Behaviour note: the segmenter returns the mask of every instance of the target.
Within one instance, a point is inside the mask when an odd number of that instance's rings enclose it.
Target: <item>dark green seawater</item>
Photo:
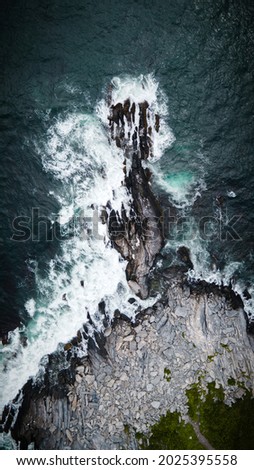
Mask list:
[[[38,241],[17,242],[12,240],[14,218],[21,215],[30,217],[33,206],[39,208],[41,215],[50,218],[60,210],[59,195],[64,192],[64,184],[43,167],[43,149],[47,142],[49,128],[68,115],[92,113],[112,78],[128,75],[135,78],[142,74],[152,74],[167,99],[167,121],[176,139],[155,165],[155,170],[165,178],[162,185],[154,177],[154,186],[165,207],[173,200],[181,214],[198,224],[201,217],[208,216],[212,226],[211,234],[199,243],[190,236],[186,236],[185,244],[193,251],[193,260],[198,263],[197,271],[207,277],[213,261],[223,273],[228,271],[243,290],[246,286],[251,293],[253,283],[254,161],[253,139],[254,83],[254,2],[247,0],[117,0],[99,1],[79,0],[2,0],[0,14],[0,33],[1,37],[0,68],[1,227],[1,247],[0,329],[2,333],[15,328],[21,322],[26,325],[30,320],[25,306],[26,301],[37,296],[37,284],[34,267],[38,262],[40,277],[47,278],[49,261],[61,252],[61,241],[47,242],[42,234]],[[237,236],[217,237],[216,224],[222,215],[229,221],[235,216]],[[177,244],[169,238],[168,251]],[[202,273],[202,262],[205,258],[206,264]],[[223,201],[222,207],[217,203]]]

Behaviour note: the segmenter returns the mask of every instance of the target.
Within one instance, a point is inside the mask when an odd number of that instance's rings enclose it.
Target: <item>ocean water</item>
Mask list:
[[[253,296],[253,194],[254,172],[253,145],[253,78],[254,4],[248,0],[139,1],[37,0],[10,0],[1,7],[0,20],[1,47],[0,124],[1,170],[1,247],[0,328],[2,336],[9,331],[9,343],[0,348],[1,388],[0,407],[11,400],[30,376],[35,376],[42,367],[41,358],[72,338],[86,321],[89,312],[99,329],[103,325],[97,304],[104,300],[109,318],[117,308],[134,317],[137,308],[153,304],[155,298],[130,304],[127,300],[132,296],[125,279],[125,263],[110,245],[104,225],[100,223],[99,211],[109,200],[115,209],[120,209],[122,201],[128,210],[130,199],[122,183],[123,153],[109,142],[107,127],[107,90],[111,82],[115,102],[128,98],[135,101],[147,99],[153,111],[161,115],[161,129],[154,142],[154,157],[147,163],[153,174],[152,185],[165,210],[175,205],[176,215],[172,216],[163,255],[173,260],[176,248],[183,244],[190,248],[194,267],[188,276],[216,282],[232,283],[235,290],[243,295],[245,288]],[[247,299],[245,294],[245,308],[251,320],[254,313],[252,298]],[[25,235],[19,238],[21,216]]]

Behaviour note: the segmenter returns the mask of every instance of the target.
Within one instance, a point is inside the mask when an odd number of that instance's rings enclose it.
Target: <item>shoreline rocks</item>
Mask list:
[[[144,299],[148,297],[149,291],[147,277],[157,255],[163,246],[162,219],[162,210],[150,187],[150,174],[143,168],[142,161],[147,159],[151,153],[152,145],[152,134],[155,122],[148,127],[149,117],[149,106],[147,102],[130,104],[130,100],[111,106],[109,120],[112,140],[116,142],[117,146],[123,149],[126,162],[128,161],[128,172],[126,163],[124,168],[124,183],[132,197],[132,204],[129,216],[123,204],[121,214],[111,208],[107,222],[110,236],[113,245],[127,262],[126,275],[130,287],[134,293]],[[135,125],[135,110],[139,108],[139,126]],[[156,120],[158,128],[158,116]]]
[[[188,248],[180,247],[178,253],[181,265],[153,272],[154,292],[161,293],[161,299],[151,308],[137,314],[134,323],[123,312],[115,311],[114,321],[110,325],[105,316],[105,305],[103,301],[98,306],[100,313],[105,317],[103,323],[104,331],[96,331],[90,316],[88,329],[86,324],[81,334],[64,348],[49,356],[44,376],[35,383],[30,380],[23,388],[20,395],[4,410],[2,430],[11,434],[23,450],[32,445],[37,449],[137,449],[139,445],[138,434],[149,434],[149,429],[167,412],[178,412],[184,421],[189,422],[187,391],[193,385],[199,383],[205,391],[210,383],[214,382],[216,387],[223,386],[226,403],[230,404],[244,394],[244,387],[254,391],[254,344],[246,329],[246,320],[241,299],[230,287],[220,287],[204,282],[188,283],[184,272],[193,266]],[[107,224],[112,244],[127,262],[126,275],[130,287],[134,293],[144,299],[149,296],[149,275],[164,242],[161,219],[162,210],[150,187],[149,174],[144,168],[142,162],[152,155],[152,134],[159,131],[160,123],[158,114],[152,124],[148,114],[149,106],[147,102],[136,104],[127,100],[122,104],[111,105],[109,118],[111,137],[125,153],[124,183],[133,200],[129,213],[123,204],[120,214],[108,202],[102,221]],[[83,360],[72,354],[72,343],[78,349],[81,337],[87,339],[88,355]],[[139,124],[135,123],[138,112]],[[236,385],[241,380],[243,387]]]
[[[208,292],[208,287],[195,291],[194,287],[187,286],[179,276],[168,283],[165,306],[158,302],[153,308],[141,313],[135,324],[118,319],[112,329],[107,332],[104,346],[106,354],[102,355],[98,349],[89,349],[87,358],[69,365],[71,372],[65,379],[62,390],[54,391],[60,388],[50,369],[48,371],[48,387],[27,385],[25,392],[26,403],[21,405],[19,417],[12,428],[12,435],[25,448],[33,442],[37,449],[135,449],[139,447],[137,433],[149,433],[150,427],[169,411],[179,413],[188,422],[188,403],[186,392],[193,384],[200,383],[205,391],[209,383],[213,382],[224,389],[226,403],[230,404],[244,394],[244,388],[254,389],[254,358],[253,345],[247,333],[243,309],[239,306],[232,308],[230,299],[226,299],[223,292]],[[233,381],[242,382],[243,387],[228,385]],[[54,369],[56,375],[56,363]]]

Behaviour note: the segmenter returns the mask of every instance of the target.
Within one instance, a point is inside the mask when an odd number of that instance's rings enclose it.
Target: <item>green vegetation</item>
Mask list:
[[[208,356],[208,362],[212,362],[217,355],[219,355],[219,353],[217,352],[214,353],[216,354]]]
[[[222,388],[215,388],[215,382],[208,385],[208,393],[204,396],[199,384],[195,384],[187,392],[189,403],[189,414],[191,418],[199,423],[201,433],[205,435],[208,440],[215,449],[243,449],[254,450],[254,400],[250,392],[246,390],[244,397],[238,400],[231,406],[224,404],[224,393]],[[228,379],[233,386],[235,383],[234,379]]]
[[[251,376],[244,371],[241,371],[242,378],[243,377],[247,378],[245,379],[251,380]]]
[[[128,424],[124,424],[124,433],[129,436],[130,434],[130,428]]]
[[[140,444],[140,449],[167,450],[183,450],[187,449],[194,450],[200,450],[205,449],[198,440],[194,430],[192,426],[181,421],[180,414],[175,412],[173,413],[167,412],[166,415],[161,417],[159,422],[152,426],[151,431],[151,435],[149,438],[143,434],[137,433],[136,436],[139,441],[142,440],[142,444]]]
[[[227,344],[220,343],[221,347],[222,347],[230,353],[231,351],[232,353],[232,351]]]
[[[228,385],[231,386],[235,386],[236,384],[236,382],[234,378],[230,377],[228,380]]]
[[[248,391],[248,389],[246,387],[244,382],[242,381],[237,381],[233,378],[231,376],[228,380],[228,385],[233,386],[237,386],[238,388],[242,388],[243,390]]]
[[[216,355],[215,355],[212,355],[208,356],[208,362],[212,362],[215,356],[216,358]]]
[[[168,381],[166,382],[170,382],[171,378],[171,371],[169,369],[165,368],[164,369],[164,378]]]
[[[130,430],[130,426],[128,424],[124,424],[124,432],[126,436],[126,443],[128,448],[130,444],[130,439],[131,435]]]
[[[236,381],[232,378],[228,378],[228,384],[234,386],[244,388],[245,394],[243,398],[238,400],[231,406],[224,404],[224,392],[222,387],[216,388],[215,382],[208,384],[208,390],[206,393],[201,384],[201,376],[198,383],[193,384],[190,389],[186,392],[188,399],[189,411],[189,415],[192,420],[198,423],[201,432],[215,449],[242,450],[240,449],[254,450],[254,399],[250,391],[248,391],[242,382]],[[140,449],[167,450],[194,450],[205,449],[200,443],[191,424],[183,422],[179,413],[171,413],[168,411],[166,415],[161,417],[159,421],[151,428],[149,436],[137,433],[136,436],[140,443]],[[171,372],[165,369],[165,377]]]

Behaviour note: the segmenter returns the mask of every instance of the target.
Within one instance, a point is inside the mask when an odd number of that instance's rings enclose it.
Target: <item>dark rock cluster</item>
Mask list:
[[[132,198],[132,204],[129,216],[123,204],[121,214],[111,209],[108,220],[109,234],[114,246],[128,262],[126,273],[127,279],[132,290],[143,299],[147,298],[149,293],[147,277],[156,257],[163,245],[162,220],[162,210],[158,201],[151,190],[149,181],[151,173],[143,167],[142,162],[152,154],[152,133],[159,130],[159,118],[156,114],[153,128],[148,104],[146,100],[138,105],[127,100],[123,104],[119,103],[110,107],[109,121],[112,139],[115,140],[117,146],[124,150],[126,164],[124,168],[125,175],[124,182]],[[135,126],[135,115],[137,109],[140,123]],[[130,167],[127,172],[126,166]]]

